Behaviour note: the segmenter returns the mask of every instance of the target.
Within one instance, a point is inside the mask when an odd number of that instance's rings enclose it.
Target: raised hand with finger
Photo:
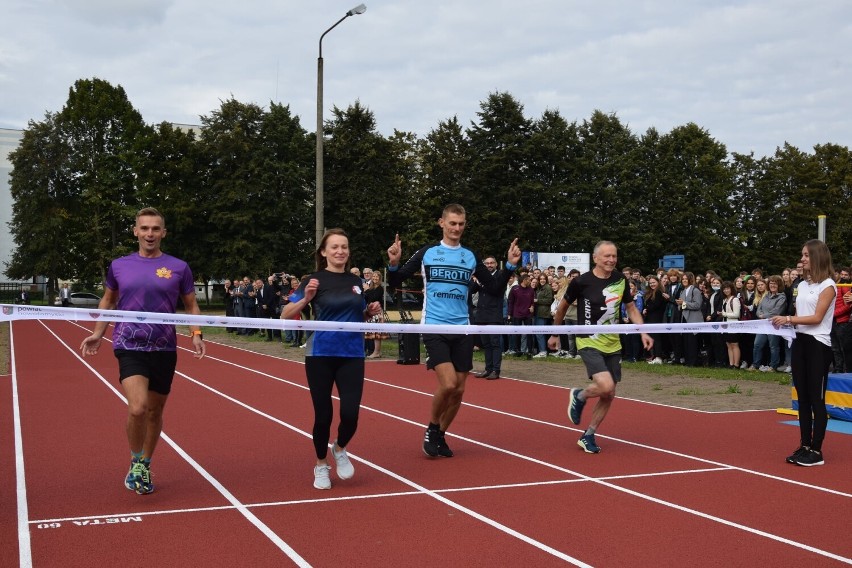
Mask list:
[[[399,263],[402,255],[401,242],[398,234],[396,234],[394,242],[387,250],[389,261],[389,266],[397,266]]]

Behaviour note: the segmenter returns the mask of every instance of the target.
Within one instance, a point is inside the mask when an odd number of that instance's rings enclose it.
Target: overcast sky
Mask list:
[[[422,136],[452,115],[468,126],[490,92],[509,92],[523,105],[528,118],[538,118],[545,109],[558,109],[567,120],[582,122],[596,109],[614,113],[638,136],[653,126],[662,133],[693,121],[733,152],[769,155],[786,142],[806,151],[826,141],[852,147],[852,2],[846,0],[791,1],[787,0],[656,0],[366,0],[367,12],[347,19],[323,39],[326,120],[333,105],[344,108],[358,100],[374,112],[380,132],[410,131]],[[271,100],[287,104],[308,132],[315,131],[318,37],[359,0],[4,0],[0,42],[0,128],[25,128],[28,121],[61,108],[75,79],[97,77],[123,87],[147,123],[171,122],[196,124],[229,97],[266,106]]]

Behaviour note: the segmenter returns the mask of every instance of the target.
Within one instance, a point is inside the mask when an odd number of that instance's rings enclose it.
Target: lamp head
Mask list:
[[[367,10],[366,5],[362,3],[348,11],[345,15],[350,16],[362,14]]]

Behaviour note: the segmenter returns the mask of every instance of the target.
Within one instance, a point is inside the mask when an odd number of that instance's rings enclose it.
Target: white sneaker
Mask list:
[[[313,486],[317,489],[326,490],[331,489],[332,483],[331,485],[330,475],[331,467],[327,465],[316,465],[314,468],[314,481]]]
[[[747,369],[748,367],[748,363],[744,361],[740,364],[740,369]]]
[[[546,358],[548,354],[546,351],[542,351],[533,356],[533,358]]]
[[[298,347],[304,349],[306,347],[306,343],[303,344]]]
[[[340,479],[345,480],[352,478],[354,474],[354,467],[348,457],[345,448],[340,448],[339,452],[335,452],[336,441],[332,446],[331,452],[336,464],[336,468],[337,474]]]
[[[654,364],[658,365],[663,364],[662,358],[658,357],[656,357],[650,361],[649,360],[649,364]]]
[[[792,370],[791,366],[788,366],[783,369],[784,374],[785,373],[789,373],[788,374],[792,372]]]

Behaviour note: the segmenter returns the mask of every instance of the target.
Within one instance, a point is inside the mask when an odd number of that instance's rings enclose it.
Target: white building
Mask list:
[[[8,280],[5,276],[5,267],[10,262],[14,248],[14,244],[9,227],[12,217],[12,200],[10,190],[10,178],[12,167],[9,157],[10,153],[18,148],[23,137],[23,130],[6,129],[0,128],[0,273],[3,273],[0,280]]]

